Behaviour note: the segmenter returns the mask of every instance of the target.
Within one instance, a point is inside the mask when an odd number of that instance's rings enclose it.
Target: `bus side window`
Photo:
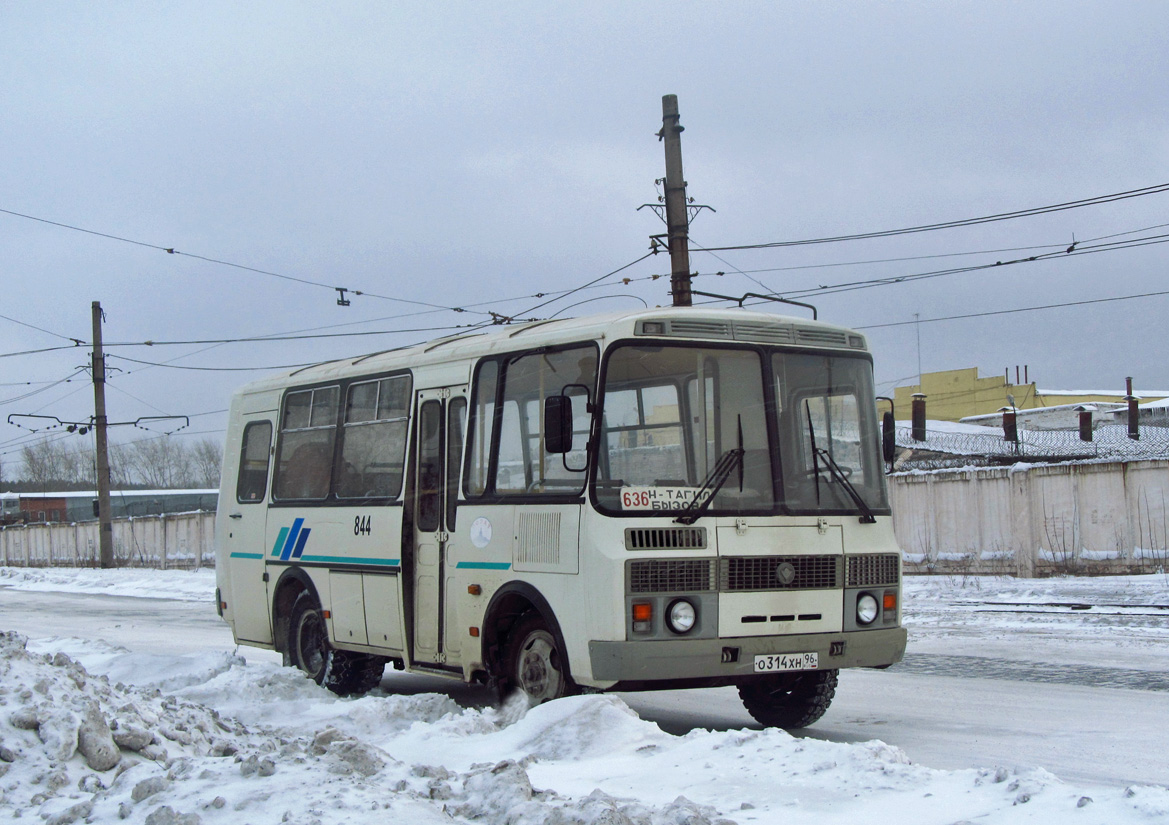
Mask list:
[[[337,483],[337,496],[342,499],[365,498],[396,498],[401,490],[403,464],[406,445],[408,406],[411,393],[411,379],[409,375],[400,375],[382,379],[352,384],[348,390],[341,453],[341,470]]]
[[[269,455],[272,433],[272,423],[267,421],[247,423],[243,434],[237,482],[237,501],[241,503],[257,503],[263,500],[266,492],[269,466]]]
[[[491,440],[495,412],[499,367],[496,361],[486,361],[481,363],[477,371],[471,410],[466,467],[465,492],[468,497],[477,497],[486,494],[489,475]]]
[[[454,398],[448,406],[447,449],[446,488],[447,528],[451,530],[455,528],[459,482],[459,474],[464,445],[464,433],[467,405],[466,398]]]
[[[337,418],[339,387],[331,386],[289,393],[286,398],[277,458],[276,476],[273,486],[273,500],[322,500],[328,497],[330,491]]]

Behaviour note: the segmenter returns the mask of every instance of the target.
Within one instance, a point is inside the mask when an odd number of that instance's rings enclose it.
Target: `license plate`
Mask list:
[[[771,672],[814,670],[818,669],[818,652],[805,652],[801,653],[771,654],[757,655],[754,658],[754,671],[758,673]]]

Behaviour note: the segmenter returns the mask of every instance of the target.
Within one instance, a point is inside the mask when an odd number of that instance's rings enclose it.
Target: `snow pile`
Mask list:
[[[449,822],[451,817],[524,825],[548,822],[715,825],[721,821],[713,808],[680,799],[659,807],[595,792],[577,800],[534,788],[526,768],[542,754],[580,753],[563,734],[604,718],[615,700],[595,696],[578,721],[563,728],[563,709],[518,733],[518,740],[535,744],[525,759],[477,763],[455,772],[440,764],[443,748],[432,742],[431,758],[408,764],[358,735],[374,733],[378,739],[434,724],[442,735],[458,738],[500,732],[509,714],[493,710],[464,712],[445,696],[387,697],[342,702],[293,671],[259,667],[252,674],[239,657],[193,692],[212,697],[247,691],[263,718],[283,709],[286,728],[242,723],[187,699],[94,676],[66,653],[31,653],[23,636],[6,632],[0,638],[0,810],[16,817],[28,812],[53,825],[85,821],[126,821],[160,825],[208,822],[322,822],[342,811],[344,822],[382,821],[393,816],[412,822]],[[307,710],[311,723],[294,711]]]
[[[250,664],[237,655],[201,653],[185,657],[153,656],[70,640],[48,640],[31,645],[15,633],[0,634],[0,816],[30,815],[54,825],[85,821],[185,825],[195,823],[452,822],[582,825],[724,825],[814,817],[819,822],[908,821],[1060,822],[1088,807],[1095,822],[1153,822],[1169,816],[1169,789],[1072,789],[1041,769],[1017,772],[999,768],[945,772],[912,765],[901,750],[876,741],[855,746],[796,738],[778,730],[698,731],[677,738],[642,720],[616,696],[578,696],[530,709],[514,702],[501,708],[465,709],[443,694],[400,696],[376,692],[362,699],[338,699],[292,670],[270,663]],[[109,672],[137,672],[137,685],[89,673],[66,649]],[[163,691],[154,686],[179,677],[184,686]]]

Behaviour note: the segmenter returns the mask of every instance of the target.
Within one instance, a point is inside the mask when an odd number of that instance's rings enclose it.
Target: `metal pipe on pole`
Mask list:
[[[98,497],[99,537],[99,566],[104,569],[113,568],[115,564],[113,545],[110,494],[110,471],[108,453],[108,420],[106,411],[105,392],[106,373],[102,343],[102,325],[103,315],[99,301],[93,301],[92,306],[93,348],[92,361],[92,371],[95,411],[94,422],[96,438],[96,482]]]
[[[684,128],[680,123],[677,96],[670,94],[662,97],[663,125],[659,137],[664,141],[666,171],[665,184],[665,204],[668,244],[671,261],[671,291],[674,306],[692,306],[690,264],[688,246],[688,215],[686,193],[686,182],[683,175],[680,135]]]

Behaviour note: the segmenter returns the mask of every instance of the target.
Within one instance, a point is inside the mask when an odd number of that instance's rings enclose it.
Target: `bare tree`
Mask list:
[[[57,441],[45,439],[25,446],[21,450],[21,457],[24,469],[24,479],[40,487],[46,487],[67,481],[65,470],[65,446]]]
[[[204,438],[195,443],[191,449],[191,460],[195,485],[205,488],[218,488],[220,483],[220,473],[222,462],[222,444],[217,440]]]
[[[188,452],[178,440],[168,435],[164,437],[143,439],[125,446],[125,460],[137,481],[154,489],[182,488],[191,486],[192,478],[192,462]]]
[[[192,488],[218,488],[223,446],[216,440],[206,438],[191,445],[178,438],[164,436],[110,445],[111,483],[114,489],[125,489],[140,485],[158,489]],[[95,482],[95,461],[93,447],[83,441],[65,440],[45,440],[25,446],[21,451],[22,466],[21,481],[37,489],[74,489],[82,487],[93,489]]]

